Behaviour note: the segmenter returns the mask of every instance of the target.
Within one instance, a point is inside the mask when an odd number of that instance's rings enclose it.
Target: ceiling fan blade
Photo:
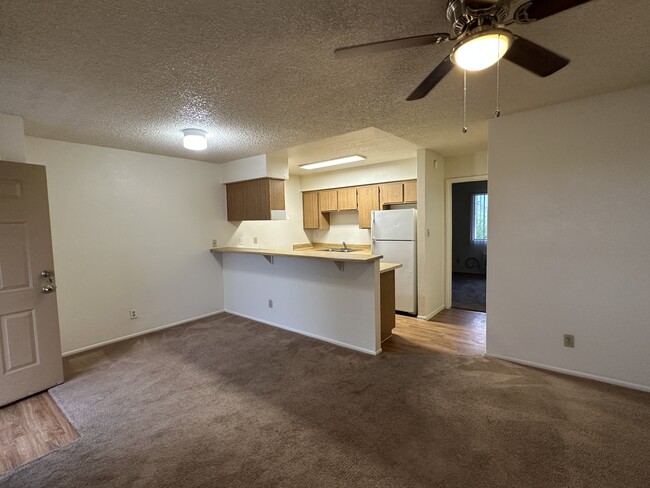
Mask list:
[[[569,59],[563,57],[533,42],[519,36],[514,36],[514,41],[512,45],[505,54],[504,58],[513,63],[541,77],[545,77],[550,75],[563,68],[569,63]]]
[[[589,2],[590,0],[533,0],[520,5],[517,9],[513,17],[514,21],[521,24],[531,23],[551,16],[579,5]]]
[[[446,33],[435,33],[431,34],[389,40],[339,48],[334,51],[335,56],[342,58],[375,53],[398,49],[425,45],[442,43],[450,39],[450,35]]]
[[[449,56],[446,56],[435,68],[408,97],[406,101],[411,101],[423,98],[450,72],[454,65]]]

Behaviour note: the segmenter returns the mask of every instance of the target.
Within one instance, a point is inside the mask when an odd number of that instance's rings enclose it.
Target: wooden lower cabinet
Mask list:
[[[359,214],[358,220],[359,222],[359,228],[369,229],[371,226],[371,211],[375,210],[379,210],[379,187],[376,185],[357,187],[358,210]]]
[[[380,320],[381,326],[381,343],[391,337],[393,328],[395,327],[395,270],[380,273],[380,312],[381,316]]]

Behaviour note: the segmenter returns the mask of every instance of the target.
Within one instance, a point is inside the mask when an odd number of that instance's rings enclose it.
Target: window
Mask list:
[[[472,226],[471,233],[472,241],[480,243],[487,243],[487,237],[488,201],[488,193],[472,194]]]

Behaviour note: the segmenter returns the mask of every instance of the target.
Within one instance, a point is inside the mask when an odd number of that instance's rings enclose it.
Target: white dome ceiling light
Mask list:
[[[207,147],[207,134],[205,131],[198,129],[184,129],[183,132],[183,146],[187,149],[198,151],[205,150]]]

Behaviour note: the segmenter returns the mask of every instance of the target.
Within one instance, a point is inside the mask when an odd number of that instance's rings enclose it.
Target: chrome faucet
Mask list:
[[[348,249],[348,247],[345,241],[342,242],[343,246],[344,249]]]

